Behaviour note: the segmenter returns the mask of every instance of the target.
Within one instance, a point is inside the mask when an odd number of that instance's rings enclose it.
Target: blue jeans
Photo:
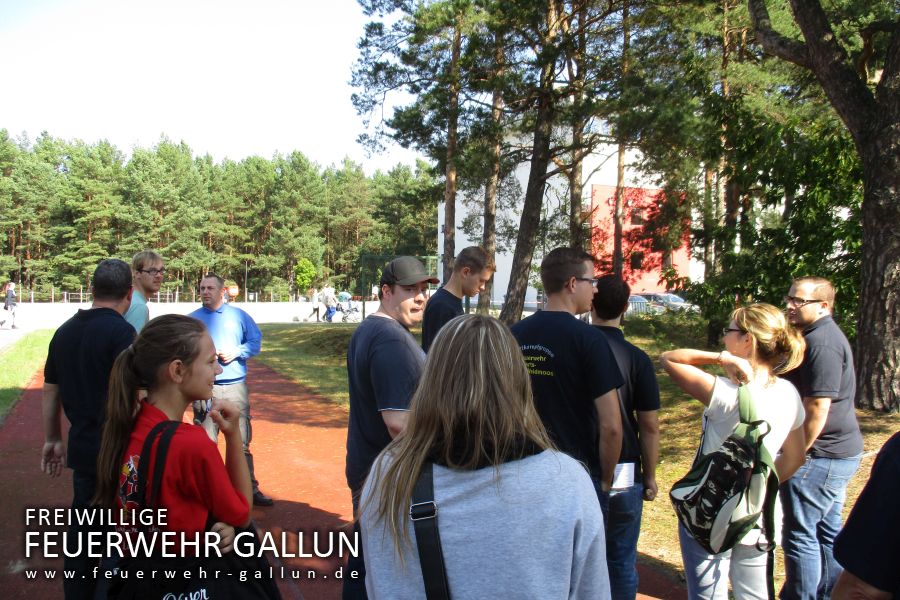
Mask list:
[[[241,433],[243,452],[247,461],[254,495],[259,489],[259,484],[255,476],[254,462],[250,447],[252,436],[252,429],[250,409],[249,393],[246,381],[224,385],[213,385],[213,399],[226,400],[236,405],[240,412],[239,419],[239,429]],[[203,401],[195,401],[193,405],[194,413],[194,422],[200,424],[213,442],[217,442],[219,429],[215,422],[204,412],[199,412]],[[202,415],[203,421],[199,422]]]
[[[692,600],[728,600],[728,581],[730,580],[735,600],[753,599],[758,600],[768,600],[767,573],[767,552],[760,550],[754,545],[737,544],[731,549],[718,554],[710,554],[679,524],[679,538],[687,587],[688,598]]]
[[[827,599],[842,569],[832,556],[834,539],[841,527],[841,514],[845,500],[847,484],[859,467],[861,456],[839,459],[807,456],[805,464],[786,482],[779,487],[784,516],[782,538],[785,559],[786,579],[779,596],[784,600],[802,600]]]
[[[611,490],[608,501],[608,519],[606,523],[606,546],[607,562],[611,587],[611,596],[613,600],[635,600],[638,584],[638,576],[636,568],[637,546],[641,523],[643,500],[643,485],[639,482],[628,488]]]
[[[591,480],[595,488],[595,489],[601,509],[604,525],[608,524],[609,514],[609,506],[610,492],[604,492],[601,488],[601,483],[600,479],[593,476],[591,476]]]

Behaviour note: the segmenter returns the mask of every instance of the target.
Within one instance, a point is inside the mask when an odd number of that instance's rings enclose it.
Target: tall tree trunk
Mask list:
[[[862,164],[864,192],[861,212],[863,236],[855,363],[857,371],[856,403],[883,411],[900,411],[900,291],[900,173],[900,27],[894,24],[883,31],[890,36],[880,79],[873,94],[863,72],[862,77],[833,30],[826,14],[818,0],[791,0],[792,13],[805,41],[801,42],[784,36],[773,30],[764,0],[748,0],[750,15],[758,40],[767,52],[812,71],[832,105],[852,136]]]
[[[625,161],[625,147],[624,143],[620,141],[617,150],[617,180],[614,201],[613,217],[614,227],[613,264],[613,273],[618,277],[624,277],[623,233],[623,224]]]
[[[537,107],[533,129],[533,147],[529,175],[506,297],[499,319],[509,326],[521,319],[536,239],[536,234],[539,226],[550,157],[551,134],[555,115],[556,102],[554,92],[555,59],[545,57],[536,94],[537,98]],[[543,42],[546,49],[556,44],[559,26],[556,0],[549,0],[546,20],[547,30]],[[554,52],[547,52],[552,57]]]
[[[714,243],[716,224],[716,204],[715,171],[707,167],[704,172],[704,191],[702,215],[703,233],[704,277],[707,278],[713,276],[716,272],[715,248]]]
[[[450,89],[446,163],[446,178],[444,196],[444,231],[443,282],[447,283],[452,273],[452,267],[455,256],[455,225],[457,178],[456,156],[457,152],[457,134],[460,86],[459,63],[461,48],[461,25],[458,21],[454,30],[453,44],[450,67]]]
[[[586,19],[586,4],[582,2],[577,7],[574,15],[576,19],[575,27],[577,42],[571,53],[569,63],[570,79],[573,91],[572,146],[572,165],[568,173],[570,202],[569,211],[569,238],[571,247],[584,248],[586,240],[583,225],[583,210],[582,206],[583,188],[583,161],[586,151],[584,147],[584,134],[588,119],[583,114],[583,108],[585,77],[584,56],[586,49],[585,23]]]
[[[623,235],[623,215],[625,180],[625,157],[626,147],[624,138],[620,133],[618,137],[617,158],[617,175],[613,214],[614,230],[613,259],[613,273],[620,278],[624,275]],[[623,40],[621,66],[621,74],[623,86],[629,70],[630,26],[628,0],[623,3],[622,25],[623,29]]]
[[[482,246],[492,260],[496,261],[496,206],[501,170],[501,122],[503,106],[503,98],[499,82],[493,91],[491,117],[493,141],[490,150],[491,172],[485,188],[485,197],[483,227]],[[495,36],[494,57],[495,76],[498,80],[505,72],[504,39],[503,34],[498,32]],[[480,314],[489,314],[491,303],[494,280],[493,274],[485,286],[485,291],[479,295],[477,311]]]

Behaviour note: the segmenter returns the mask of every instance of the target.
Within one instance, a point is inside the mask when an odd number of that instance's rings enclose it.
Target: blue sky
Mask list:
[[[135,146],[152,147],[163,135],[176,142],[185,141],[196,154],[210,153],[216,161],[299,150],[323,167],[340,161],[346,156],[363,164],[367,173],[388,169],[397,163],[414,164],[414,154],[395,146],[379,156],[368,157],[355,140],[364,128],[351,103],[350,71],[365,18],[354,0],[0,0],[0,56],[4,56],[4,93],[0,95],[0,126],[16,137],[25,131],[32,140],[44,129],[56,137],[94,142],[105,138],[127,153]]]

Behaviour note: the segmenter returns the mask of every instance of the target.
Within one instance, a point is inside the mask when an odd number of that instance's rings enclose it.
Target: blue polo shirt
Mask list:
[[[188,315],[202,322],[207,328],[215,346],[218,351],[234,347],[238,348],[240,353],[238,357],[230,363],[222,365],[223,371],[216,379],[216,385],[223,385],[241,382],[246,378],[246,361],[260,352],[262,334],[254,321],[245,311],[224,302],[216,311],[201,307]]]

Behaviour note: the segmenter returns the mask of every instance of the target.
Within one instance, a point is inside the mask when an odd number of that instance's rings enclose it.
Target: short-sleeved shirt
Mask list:
[[[763,439],[763,445],[774,458],[790,432],[803,426],[805,415],[805,411],[798,392],[790,382],[781,378],[777,378],[768,388],[750,383],[749,388],[757,419],[766,421],[771,427],[770,431]],[[705,425],[702,454],[708,454],[718,449],[740,421],[738,391],[738,386],[724,377],[717,377],[715,383],[709,405],[704,411]]]
[[[110,373],[115,359],[134,340],[135,330],[119,313],[110,308],[94,308],[79,311],[56,331],[50,343],[44,373],[46,383],[58,385],[63,410],[71,425],[67,445],[67,466],[78,472],[92,474],[96,472],[96,462],[100,447],[102,425],[104,421]]]
[[[348,347],[347,356],[350,408],[347,442],[346,473],[348,485],[354,492],[360,491],[373,461],[392,439],[380,412],[386,410],[407,410],[424,366],[425,355],[410,332],[394,319],[373,315],[365,319],[354,332]]]
[[[422,348],[427,353],[439,330],[448,322],[454,318],[463,314],[462,300],[442,287],[429,298],[425,308],[422,326]]]
[[[246,498],[234,488],[217,447],[200,425],[180,424],[171,440],[158,499],[159,507],[167,510],[164,530],[191,533],[205,531],[208,516],[237,527],[246,523],[250,508]],[[135,508],[137,474],[141,459],[141,453],[145,439],[155,425],[169,418],[156,407],[144,402],[123,457],[117,496],[118,507]],[[152,480],[151,466],[147,476]]]
[[[139,290],[134,289],[129,308],[124,315],[125,320],[129,322],[134,328],[139,333],[149,320],[149,309],[147,305],[147,300]]]
[[[248,359],[259,354],[261,348],[262,334],[252,317],[244,311],[224,302],[218,309],[214,310],[202,307],[192,312],[189,316],[203,322],[207,328],[217,351],[229,348],[238,348],[239,354],[236,359],[227,364],[221,364],[223,371],[216,378],[216,385],[226,385],[244,381],[246,377],[246,363]]]
[[[814,456],[833,458],[847,458],[859,455],[863,450],[863,440],[856,417],[854,402],[856,383],[852,351],[848,341],[830,315],[818,320],[806,328],[803,333],[807,344],[802,365],[783,376],[793,383],[803,398],[811,397],[830,398],[831,402],[824,428],[808,453]]]
[[[623,410],[623,441],[619,462],[633,462],[640,465],[641,453],[639,441],[636,411],[642,412],[659,410],[660,406],[659,388],[653,363],[646,353],[626,340],[620,327],[597,326],[599,330],[605,335],[625,383],[618,390]]]
[[[900,503],[900,433],[895,433],[883,446],[876,459],[868,482],[860,495],[834,545],[834,557],[844,568],[858,578],[880,590],[893,593],[893,598],[900,599],[900,570],[897,565],[900,554],[900,512],[897,507]]]
[[[602,477],[599,459],[599,425],[594,399],[620,386],[624,383],[605,336],[596,328],[581,321],[568,312],[542,310],[514,325],[511,329],[519,344],[530,374],[536,407],[543,422],[558,448],[586,465],[591,475],[596,478]]]

